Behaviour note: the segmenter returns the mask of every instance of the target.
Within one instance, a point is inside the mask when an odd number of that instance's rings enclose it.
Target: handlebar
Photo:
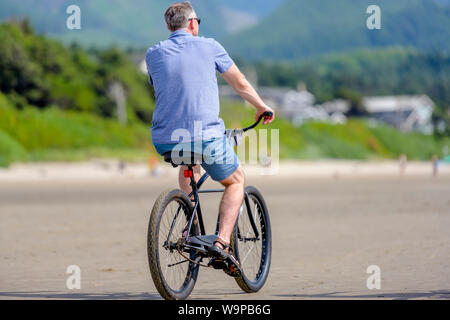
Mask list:
[[[254,124],[248,127],[243,129],[244,133],[245,132],[254,128],[260,123],[263,118],[267,117],[271,117],[273,116],[273,112],[267,111],[265,112],[264,112]]]

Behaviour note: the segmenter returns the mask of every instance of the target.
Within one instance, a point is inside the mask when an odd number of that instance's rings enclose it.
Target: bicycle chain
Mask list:
[[[182,253],[181,249],[182,241],[183,243],[183,238],[182,238],[177,241],[177,250],[180,255],[187,260],[193,263],[203,267],[210,268],[211,266],[203,264],[202,264],[199,262],[195,261],[188,257],[187,257]]]

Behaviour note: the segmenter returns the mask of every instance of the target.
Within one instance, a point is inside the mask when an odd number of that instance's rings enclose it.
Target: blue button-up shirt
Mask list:
[[[172,135],[176,129],[185,129],[190,135],[192,141],[208,140],[223,136],[225,130],[223,121],[219,117],[220,108],[216,70],[223,73],[231,67],[233,62],[223,47],[213,39],[193,36],[185,31],[179,30],[172,33],[169,39],[161,42],[147,50],[146,61],[150,83],[155,87],[156,104],[151,129],[153,143],[161,144],[178,143],[181,139],[172,140]]]

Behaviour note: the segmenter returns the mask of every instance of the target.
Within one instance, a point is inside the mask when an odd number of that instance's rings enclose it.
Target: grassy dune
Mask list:
[[[95,157],[110,157],[131,160],[145,160],[149,154],[155,152],[152,146],[149,126],[138,121],[126,126],[121,125],[114,120],[101,118],[92,114],[62,111],[56,108],[39,109],[30,107],[23,110],[17,110],[0,97],[0,166],[6,166],[14,162],[41,161],[80,161]],[[388,126],[371,124],[364,120],[351,119],[344,125],[309,122],[298,128],[294,127],[287,120],[277,119],[270,125],[258,128],[269,129],[269,148],[270,146],[270,129],[278,129],[280,137],[280,157],[284,159],[318,159],[325,158],[371,160],[391,158],[398,158],[403,152],[409,159],[420,160],[429,160],[434,153],[440,156],[444,145],[450,146],[450,137],[441,139],[416,133],[402,133]],[[254,110],[240,103],[226,102],[222,103],[221,116],[228,127],[238,128],[251,124],[254,119]]]
[[[278,118],[264,129],[279,129],[280,143],[280,158],[315,159],[326,158],[372,160],[389,158],[396,159],[402,154],[413,160],[430,160],[433,154],[441,156],[443,145],[450,145],[450,136],[440,139],[418,133],[404,133],[384,124],[375,124],[362,119],[350,119],[346,124],[338,125],[328,123],[308,122],[298,128],[291,125],[288,121]],[[251,124],[254,119],[254,110],[239,103],[223,102],[222,117],[228,126],[235,127]]]
[[[150,131],[148,127],[140,123],[136,123],[126,126],[121,125],[114,120],[108,120],[88,113],[64,112],[55,108],[41,110],[34,108],[28,108],[19,111],[3,104],[0,108],[0,166],[8,166],[11,162],[44,161],[79,161],[94,157],[106,157],[125,158],[131,160],[138,160],[145,159],[152,150],[151,145]]]

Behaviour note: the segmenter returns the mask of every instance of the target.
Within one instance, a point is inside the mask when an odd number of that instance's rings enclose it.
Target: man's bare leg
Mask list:
[[[229,177],[220,183],[225,186],[225,191],[222,198],[219,209],[220,216],[219,223],[219,236],[225,243],[230,243],[231,236],[244,198],[245,175],[240,165],[239,168]]]
[[[230,177],[220,182],[225,188],[219,208],[220,217],[219,220],[219,236],[225,243],[230,243],[231,237],[238,214],[244,198],[244,191],[245,179],[244,172],[240,166]],[[184,178],[184,170],[187,170],[187,166],[181,166],[179,174],[179,183],[182,190],[188,194],[192,191],[190,184],[190,178]],[[197,181],[201,178],[200,171],[200,166],[196,165],[193,169],[194,173],[195,181]]]

